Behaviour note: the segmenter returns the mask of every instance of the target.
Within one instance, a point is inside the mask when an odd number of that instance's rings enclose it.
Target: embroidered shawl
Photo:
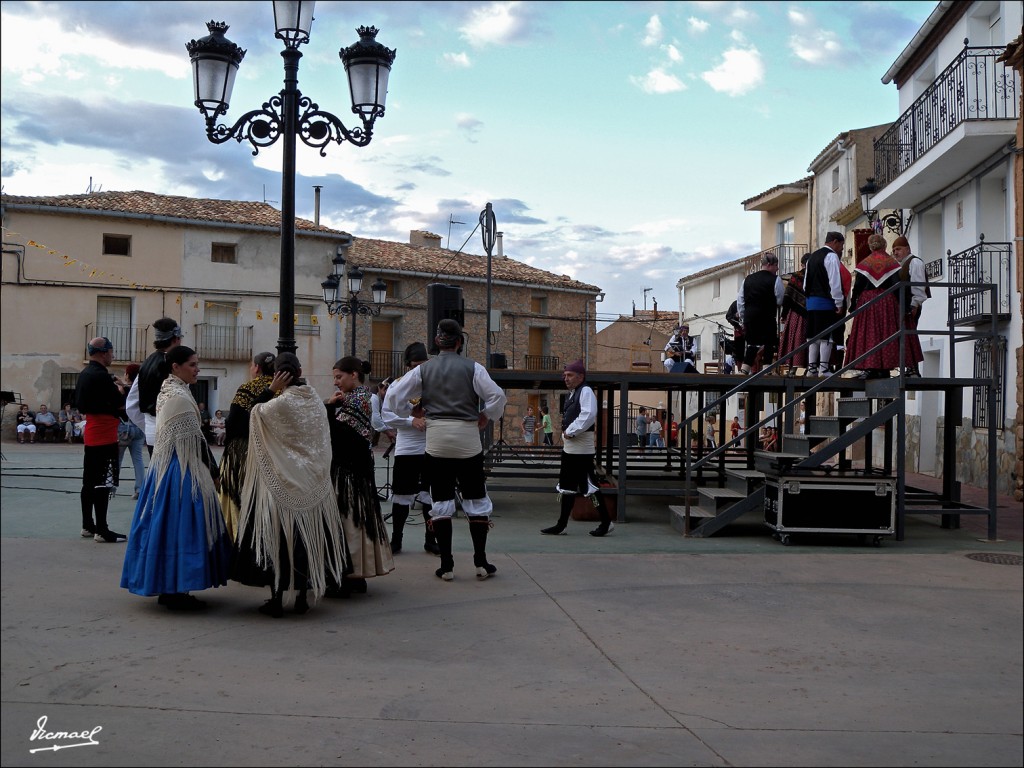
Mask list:
[[[263,568],[274,567],[281,551],[282,535],[289,562],[294,565],[295,536],[299,539],[307,554],[309,586],[316,600],[325,593],[327,570],[339,584],[344,570],[345,540],[330,471],[332,454],[327,413],[316,391],[310,385],[292,385],[272,400],[252,406],[239,529],[245,532],[251,521],[257,563]],[[277,590],[293,589],[292,574],[275,567]]]
[[[361,434],[367,441],[368,446],[372,438],[373,429],[371,423],[371,392],[367,387],[360,385],[347,394],[337,405],[336,420],[346,424]]]
[[[151,459],[150,472],[155,473],[156,487],[160,486],[174,458],[178,461],[182,483],[188,474],[191,478],[191,487],[188,491],[193,499],[201,500],[206,518],[207,545],[212,548],[224,525],[211,468],[207,462],[212,460],[206,440],[201,431],[199,409],[187,384],[175,375],[169,374],[162,384],[156,400],[156,440]],[[147,503],[143,513],[150,508]]]
[[[877,288],[895,273],[899,273],[900,265],[896,259],[884,251],[875,251],[858,263],[855,271],[861,274],[870,282],[873,287]]]

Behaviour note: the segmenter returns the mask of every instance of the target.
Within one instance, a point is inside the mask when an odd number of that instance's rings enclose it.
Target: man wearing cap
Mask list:
[[[778,275],[778,258],[774,253],[766,252],[761,257],[761,269],[747,276],[744,280],[737,295],[737,312],[744,329],[745,350],[741,372],[745,375],[749,374],[760,351],[763,366],[769,365],[774,358],[778,343],[778,329],[777,314],[784,298],[784,287]]]
[[[556,487],[560,500],[560,516],[556,525],[540,530],[543,535],[559,535],[564,533],[577,497],[590,497],[596,507],[600,518],[600,525],[590,532],[590,536],[603,537],[614,529],[595,471],[596,434],[597,400],[593,390],[584,383],[586,373],[583,361],[577,360],[566,365],[562,377],[569,392],[564,405],[562,425],[563,445],[560,457],[559,481]]]
[[[430,524],[432,503],[429,491],[430,483],[425,469],[426,435],[426,422],[421,402],[413,402],[411,413],[407,416],[398,416],[392,411],[385,391],[381,408],[381,418],[385,426],[396,433],[394,444],[395,462],[392,489],[392,527],[391,548],[393,555],[402,551],[404,529],[413,503],[417,501],[421,503],[425,530],[424,551],[439,556],[440,551]],[[415,342],[406,347],[404,354],[406,368],[413,369],[429,360],[426,346],[421,342]]]
[[[157,320],[151,325],[155,330],[153,346],[155,350],[143,363],[127,397],[126,408],[127,414],[131,421],[145,433],[147,448],[151,456],[156,439],[156,401],[162,384],[169,373],[165,358],[168,351],[182,342],[182,330],[173,318],[165,317]]]
[[[431,523],[440,552],[441,564],[434,574],[444,581],[453,581],[454,559],[452,553],[452,518],[456,509],[456,487],[461,495],[461,505],[468,518],[473,547],[477,578],[482,580],[496,574],[496,567],[486,561],[486,544],[493,505],[487,494],[480,432],[488,422],[502,417],[507,398],[482,365],[460,356],[463,340],[461,325],[452,318],[440,320],[436,330],[435,342],[440,351],[439,355],[411,369],[389,387],[385,399],[386,407],[397,416],[412,415],[412,402],[418,397],[426,418],[426,471],[430,481],[430,495],[433,502]]]
[[[121,416],[124,412],[124,395],[127,383],[111,375],[108,370],[114,356],[112,343],[105,337],[95,337],[88,344],[89,363],[79,374],[76,385],[75,401],[80,412],[86,419],[83,433],[84,455],[82,486],[80,494],[82,517],[81,537],[93,537],[96,542],[105,543],[125,542],[128,538],[123,534],[114,532],[108,527],[107,516],[109,500],[115,491],[119,481],[118,444],[117,434]]]
[[[917,331],[923,303],[931,296],[926,281],[926,275],[923,262],[918,256],[912,254],[908,239],[904,236],[900,236],[892,243],[892,252],[895,259],[901,264],[900,279],[905,282],[915,283],[906,287],[904,302],[905,315],[903,321],[905,328],[909,331]],[[924,358],[919,336],[915,333],[905,335],[904,349],[904,360],[906,367],[906,376],[920,376],[918,365]]]
[[[845,239],[841,232],[829,231],[825,239],[825,245],[812,253],[805,268],[804,291],[806,296],[807,338],[812,340],[841,318],[845,303],[840,272],[840,257]],[[827,376],[832,353],[833,341],[827,336],[811,342],[808,349],[808,376]]]

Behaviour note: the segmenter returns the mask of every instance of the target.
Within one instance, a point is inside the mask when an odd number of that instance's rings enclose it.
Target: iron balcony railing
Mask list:
[[[369,360],[371,367],[370,378],[378,381],[387,378],[398,378],[405,370],[403,352],[390,350],[371,350],[369,352]]]
[[[799,269],[801,257],[808,252],[807,244],[791,243],[783,243],[772,246],[759,253],[771,252],[778,258],[779,268],[779,275],[789,274]],[[760,253],[754,259],[753,272],[761,269]]]
[[[1004,47],[967,47],[965,39],[965,48],[910,107],[874,144],[874,177],[879,188],[884,187],[898,177],[957,127],[967,121],[1006,119],[1018,120],[1020,83],[1018,72],[995,60],[1006,51]]]
[[[114,362],[140,362],[146,358],[150,351],[147,345],[147,338],[148,326],[138,326],[95,323],[90,323],[85,328],[86,336],[83,346],[83,355],[90,340],[97,337],[106,337],[113,343]]]
[[[952,313],[950,319],[950,325],[975,325],[985,322],[994,314],[1000,319],[1009,319],[1011,314],[1011,268],[1012,248],[1009,242],[986,243],[982,233],[979,243],[955,255],[947,250],[950,282],[956,285],[970,286],[995,284],[995,297],[990,292],[955,288],[951,292]]]
[[[253,327],[226,326],[201,323],[195,325],[195,349],[201,361],[206,360],[250,361],[253,354]]]
[[[526,370],[558,370],[559,366],[559,357],[555,356],[539,355],[532,355],[528,354],[524,356],[524,365]]]

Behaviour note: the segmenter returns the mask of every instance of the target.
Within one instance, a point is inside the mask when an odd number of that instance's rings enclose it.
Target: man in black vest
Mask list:
[[[807,330],[806,335],[809,340],[818,335],[841,318],[845,302],[840,271],[840,257],[845,239],[841,232],[829,231],[825,239],[825,246],[813,252],[809,258],[805,271],[804,290],[806,297]],[[809,344],[807,376],[828,376],[833,344],[832,338],[825,337]]]
[[[454,559],[452,553],[452,518],[456,510],[456,488],[462,497],[461,506],[469,521],[477,578],[482,580],[494,575],[497,569],[486,559],[486,545],[493,506],[486,489],[480,432],[488,422],[502,417],[507,398],[482,365],[459,355],[463,342],[462,328],[455,319],[445,318],[438,323],[435,342],[440,351],[439,355],[411,369],[389,387],[385,400],[387,409],[398,416],[406,416],[412,413],[411,401],[419,397],[426,419],[426,473],[430,480],[430,495],[433,502],[431,524],[440,550],[441,564],[434,574],[445,582],[453,580]]]
[[[784,299],[784,287],[778,276],[778,258],[774,253],[766,252],[762,256],[760,270],[746,277],[737,295],[737,311],[743,326],[746,347],[741,371],[745,376],[750,373],[759,351],[761,352],[762,365],[767,366],[774,358],[778,342],[777,312]]]
[[[560,457],[559,479],[556,489],[560,496],[560,516],[556,525],[540,530],[543,535],[559,535],[564,533],[577,497],[588,497],[592,499],[600,517],[600,525],[589,533],[594,537],[604,537],[614,529],[595,471],[597,399],[592,389],[584,383],[586,373],[583,361],[578,360],[566,365],[562,376],[569,393],[564,406],[562,425],[563,446]]]
[[[126,407],[127,415],[135,425],[144,431],[148,450],[151,456],[156,436],[156,401],[162,384],[170,371],[165,361],[167,351],[182,343],[182,330],[173,318],[164,317],[159,319],[152,324],[155,330],[153,346],[155,350],[143,363],[127,397]]]

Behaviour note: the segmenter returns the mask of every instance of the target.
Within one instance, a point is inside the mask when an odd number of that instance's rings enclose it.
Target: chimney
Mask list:
[[[496,232],[497,254],[498,258],[504,258],[503,247],[503,232]]]
[[[658,307],[656,298],[653,298],[653,312],[655,321],[658,317]]]
[[[320,221],[320,208],[321,192],[322,186],[318,185],[313,185],[315,198],[314,205],[314,224],[319,227]]]
[[[441,236],[429,232],[418,230],[410,230],[409,245],[416,246],[441,249]]]

